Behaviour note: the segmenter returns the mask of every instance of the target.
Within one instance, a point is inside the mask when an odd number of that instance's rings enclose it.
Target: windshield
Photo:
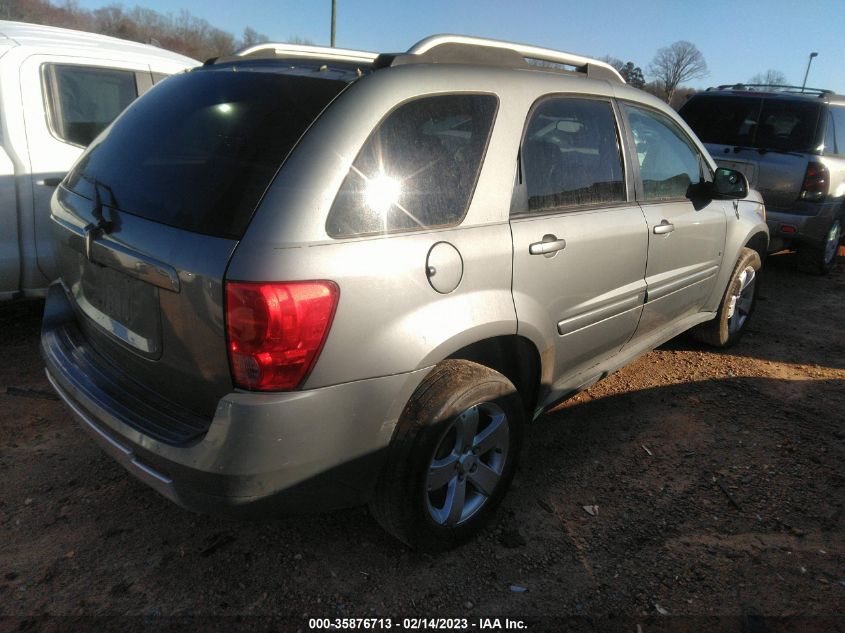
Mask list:
[[[703,142],[708,143],[795,152],[814,152],[818,144],[816,132],[821,104],[809,101],[751,96],[713,96],[695,96],[680,111],[681,115]]]
[[[328,103],[347,85],[345,81],[230,68],[220,70],[205,69],[168,78],[133,104],[90,148],[68,176],[64,186],[94,201],[98,193],[103,204],[147,219],[194,232],[235,239],[240,239],[261,197],[291,149]]]

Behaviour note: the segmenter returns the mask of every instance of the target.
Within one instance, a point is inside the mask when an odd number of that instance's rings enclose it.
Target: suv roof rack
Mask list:
[[[538,70],[585,74],[587,77],[625,83],[618,71],[610,65],[599,60],[557,50],[498,40],[459,35],[443,34],[428,37],[418,42],[405,53],[379,55],[375,62],[375,68],[418,63],[461,63],[507,67],[527,68]]]
[[[833,90],[805,87],[788,85],[776,84],[736,83],[737,84],[725,84],[708,88],[707,91],[720,90],[731,90],[755,92],[759,91],[774,92],[793,94],[804,94],[813,95],[821,97],[827,95],[834,94]]]
[[[233,54],[239,57],[272,57],[282,59],[312,59],[363,64],[372,64],[379,55],[375,53],[364,51],[319,46],[269,42],[247,47]]]
[[[589,78],[625,83],[619,72],[608,63],[592,58],[556,50],[498,40],[459,35],[442,34],[428,37],[416,43],[405,53],[378,54],[364,51],[317,46],[267,42],[248,47],[228,56],[206,60],[206,65],[246,58],[265,59],[312,60],[357,65],[367,68],[382,68],[407,64],[434,63],[469,64],[538,70],[585,75]]]

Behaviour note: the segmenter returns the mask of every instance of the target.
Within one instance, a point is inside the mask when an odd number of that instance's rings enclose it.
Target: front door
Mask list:
[[[702,181],[713,180],[709,168],[693,142],[677,124],[664,114],[648,108],[623,104],[636,149],[639,174],[637,197],[648,224],[648,261],[645,276],[647,295],[640,323],[631,344],[650,336],[657,336],[668,327],[700,311],[714,288],[724,249],[726,229],[726,211],[731,202],[701,199]]]

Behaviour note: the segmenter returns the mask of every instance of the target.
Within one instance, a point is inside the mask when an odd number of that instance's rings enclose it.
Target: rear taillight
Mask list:
[[[800,198],[805,200],[818,201],[824,198],[827,193],[827,184],[829,180],[829,174],[828,170],[823,164],[815,162],[810,162],[807,166],[800,194]]]
[[[339,288],[332,281],[306,281],[302,282],[268,283],[226,282],[226,310],[229,358],[233,380],[236,386],[246,389],[267,391],[288,390],[298,387],[313,367],[329,331],[339,296]]]

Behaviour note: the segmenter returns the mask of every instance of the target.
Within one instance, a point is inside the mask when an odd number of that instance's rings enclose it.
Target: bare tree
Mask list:
[[[268,36],[258,32],[254,29],[250,27],[245,27],[241,40],[237,43],[236,47],[238,50],[269,41]]]
[[[659,49],[649,67],[649,73],[656,81],[664,87],[665,93],[664,97],[668,104],[671,100],[673,95],[678,86],[684,82],[693,79],[702,78],[708,74],[707,65],[703,55],[693,43],[686,41],[677,41],[669,46]]]
[[[314,43],[311,39],[304,37],[299,36],[295,35],[290,37],[285,42],[290,44],[305,45],[314,45]]]
[[[48,0],[0,0],[0,18],[69,28],[106,34],[144,43],[151,43],[201,60],[231,53],[235,50],[235,38],[229,33],[216,28],[203,19],[197,17],[184,10],[175,15],[159,13],[153,10],[136,6],[129,10],[117,3],[93,10],[82,9],[76,0],[59,0],[55,3]],[[267,37],[247,27],[243,36],[261,41]]]
[[[786,85],[787,80],[785,74],[780,71],[774,69],[770,69],[763,73],[758,73],[748,80],[748,83],[754,84],[777,85]]]
[[[608,64],[614,68],[619,71],[626,65],[621,59],[608,55],[606,55],[598,59]]]

